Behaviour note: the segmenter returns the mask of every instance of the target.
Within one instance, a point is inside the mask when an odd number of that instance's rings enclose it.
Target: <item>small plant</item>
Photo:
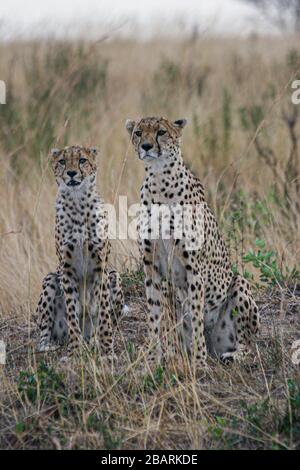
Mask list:
[[[143,384],[143,388],[145,392],[150,392],[155,390],[164,384],[164,369],[161,367],[157,367],[154,372],[153,375],[148,375],[144,377]]]
[[[111,450],[120,448],[122,443],[122,439],[121,438],[113,427],[113,426],[108,423],[103,416],[98,416],[96,413],[89,415],[87,422],[87,431],[93,431],[97,432],[101,434],[103,438],[103,447],[107,450]]]
[[[18,379],[18,390],[23,400],[24,399],[28,399],[32,403],[36,403],[39,396],[42,401],[46,400],[49,395],[64,390],[64,385],[61,377],[52,367],[48,367],[43,361],[38,366],[37,371],[20,371]]]
[[[127,341],[126,347],[129,357],[131,361],[134,361],[136,357],[136,349],[134,343],[130,340]]]
[[[224,433],[224,432],[223,428],[226,426],[226,422],[225,418],[218,416],[216,416],[216,422],[215,426],[211,427],[211,431],[213,432],[214,436],[215,437],[219,439],[223,437]]]
[[[276,252],[266,249],[266,244],[264,240],[256,239],[255,244],[258,249],[257,251],[249,251],[247,255],[242,258],[245,263],[252,263],[253,266],[260,271],[260,282],[273,286],[277,284],[282,285],[286,284],[288,280],[297,278],[299,277],[299,273],[295,267],[291,270],[287,269],[284,274],[278,265],[277,255]]]
[[[123,274],[122,275],[122,282],[125,288],[126,287],[131,287],[136,285],[137,283],[141,285],[144,285],[144,274],[142,270],[136,270],[138,271],[131,272],[127,272]]]
[[[233,308],[231,311],[231,317],[233,318],[237,316],[238,314],[238,309],[237,308]]]
[[[283,284],[283,277],[282,273],[279,268],[277,262],[277,256],[275,252],[266,249],[266,243],[262,240],[256,239],[255,244],[258,249],[257,251],[249,251],[248,254],[243,257],[243,261],[246,263],[252,263],[253,266],[260,271],[260,281],[267,284],[274,285],[277,283]]]
[[[21,422],[17,422],[15,426],[15,431],[17,435],[20,435],[25,432],[26,428],[26,426],[24,422],[20,421]]]
[[[232,449],[235,445],[239,438],[238,434],[235,433],[235,429],[238,429],[238,420],[234,417],[230,420],[222,416],[215,416],[215,423],[208,428],[212,436],[221,448],[226,449]]]

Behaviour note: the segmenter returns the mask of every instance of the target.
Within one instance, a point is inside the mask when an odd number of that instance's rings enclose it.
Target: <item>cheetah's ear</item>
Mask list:
[[[128,119],[127,121],[126,119],[126,123],[125,126],[130,136],[131,136],[133,131],[136,124],[136,122],[132,120]]]
[[[90,151],[94,156],[97,156],[98,154],[98,149],[96,147],[92,147],[91,146]]]
[[[174,120],[173,124],[176,128],[181,129],[182,129],[186,126],[187,122],[187,120],[185,119],[179,119],[175,121]]]
[[[57,148],[54,148],[50,150],[50,156],[52,157],[56,157],[60,154],[61,150]]]

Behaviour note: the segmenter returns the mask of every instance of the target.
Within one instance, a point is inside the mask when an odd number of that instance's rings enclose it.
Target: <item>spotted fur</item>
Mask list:
[[[150,338],[154,346],[150,353],[149,360],[155,363],[161,359],[162,351],[161,333],[162,311],[165,303],[164,280],[175,289],[176,303],[180,304],[177,314],[177,321],[185,343],[197,370],[206,366],[208,348],[214,355],[226,360],[239,359],[248,352],[251,338],[257,332],[259,325],[258,309],[251,294],[249,283],[241,276],[232,273],[229,255],[216,220],[205,199],[203,185],[185,165],[182,157],[180,139],[182,131],[186,123],[185,119],[172,122],[164,118],[151,117],[142,119],[137,122],[128,120],[126,126],[137,154],[145,164],[145,179],[141,189],[141,201],[143,212],[149,217],[154,204],[167,206],[171,212],[169,233],[159,232],[159,237],[154,241],[152,228],[140,221],[139,226],[140,247],[143,258],[146,293],[149,309],[149,318]],[[191,232],[184,229],[181,237],[175,238],[174,223],[176,212],[181,207],[188,207],[191,212]],[[197,212],[199,206],[201,211]]]
[[[96,149],[75,146],[51,150],[50,157],[57,184],[55,239],[58,267],[56,272],[48,274],[43,282],[42,291],[37,309],[41,332],[39,346],[39,351],[45,351],[52,348],[51,343],[68,341],[68,355],[77,350],[83,339],[88,341],[95,340],[104,354],[111,355],[113,346],[112,319],[118,317],[124,305],[124,301],[119,274],[115,270],[108,272],[108,261],[110,247],[107,235],[107,217],[102,201],[96,191]]]

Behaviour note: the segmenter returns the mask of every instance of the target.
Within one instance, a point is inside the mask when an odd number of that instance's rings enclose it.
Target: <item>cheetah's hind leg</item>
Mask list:
[[[67,331],[66,312],[64,296],[61,287],[58,273],[49,273],[44,279],[42,285],[42,290],[37,308],[38,320],[40,331],[40,339],[39,341],[38,352],[44,352],[57,349],[58,345],[53,343],[63,344],[67,337]]]
[[[225,363],[243,361],[250,351],[251,340],[258,330],[259,324],[258,309],[252,296],[249,283],[240,275],[235,276],[229,289],[226,303],[221,307],[218,320],[212,331],[211,337],[213,352]]]

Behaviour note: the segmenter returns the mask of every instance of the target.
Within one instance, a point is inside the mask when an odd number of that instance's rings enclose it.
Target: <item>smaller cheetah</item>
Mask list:
[[[85,341],[98,340],[101,351],[110,357],[113,353],[113,345],[112,324],[119,316],[124,306],[124,301],[119,274],[114,270],[108,271],[108,259],[110,247],[107,235],[108,225],[103,203],[96,191],[96,165],[97,149],[77,146],[72,146],[62,149],[54,149],[49,153],[58,188],[56,203],[56,222],[55,231],[56,251],[59,263],[56,272],[48,274],[43,281],[42,290],[37,309],[41,334],[40,333],[39,352],[55,348],[50,344],[68,342],[68,356],[76,350],[84,337]]]
[[[195,371],[205,368],[207,360],[207,348],[215,355],[226,361],[242,358],[249,351],[250,339],[258,331],[259,323],[258,309],[252,296],[249,283],[241,276],[232,273],[229,255],[215,218],[206,201],[202,184],[185,165],[181,153],[181,135],[187,120],[182,119],[172,122],[164,118],[150,117],[137,121],[127,120],[126,126],[139,159],[145,163],[145,179],[141,189],[141,205],[143,217],[139,222],[139,243],[144,265],[146,295],[150,313],[149,317],[150,339],[154,346],[149,353],[149,364],[159,362],[162,356],[163,346],[161,339],[162,310],[166,303],[165,283],[172,285],[181,307],[176,315],[179,328],[188,351],[192,356]],[[159,221],[159,232],[154,234],[152,225],[144,223],[152,217],[154,205],[160,209],[168,209]],[[182,226],[182,233],[178,236],[175,225],[176,218],[184,209],[190,214],[189,223]],[[165,233],[162,227],[163,218],[169,217],[169,224]]]

